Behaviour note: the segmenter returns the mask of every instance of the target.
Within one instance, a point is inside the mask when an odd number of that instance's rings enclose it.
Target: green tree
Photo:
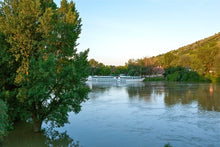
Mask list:
[[[220,53],[216,56],[215,65],[215,69],[217,73],[217,74],[220,78]]]
[[[87,60],[88,50],[83,52],[77,53],[77,40],[81,31],[81,20],[73,2],[68,3],[66,0],[61,0],[61,7],[57,8],[55,4],[52,0],[12,0],[14,1],[5,0],[1,3],[0,12],[0,32],[4,35],[9,46],[8,50],[18,65],[15,72],[14,81],[18,88],[18,92],[16,96],[22,108],[22,119],[31,119],[33,123],[33,128],[35,132],[40,132],[42,121],[50,122],[55,126],[61,126],[68,121],[68,112],[72,111],[76,113],[80,111],[82,102],[86,100],[89,89],[86,87],[85,82],[88,75],[88,62]]]
[[[216,83],[217,82],[220,82],[220,54],[219,52],[215,59],[214,66],[214,72],[216,80],[215,78]]]
[[[165,75],[166,80],[171,81],[189,81],[193,82],[191,81],[198,82],[198,81],[205,82],[210,82],[210,80],[204,77],[199,75],[197,72],[193,71],[189,71],[189,69],[179,66],[175,67],[170,66],[172,67],[170,67],[166,69],[165,70],[164,77]]]
[[[205,67],[204,67],[202,62],[201,59],[200,59],[195,56],[194,55],[192,59],[191,57],[191,63],[190,68],[191,68],[195,71],[200,75],[204,75]]]
[[[176,56],[171,52],[169,52],[165,54],[164,57],[164,68],[170,68],[168,67],[172,66],[172,62],[176,59]]]
[[[143,64],[144,64],[140,59],[136,60],[132,59],[129,59],[127,64],[126,67],[127,65],[128,75],[131,76],[137,76],[141,74],[143,70]]]
[[[180,56],[177,64],[178,64],[178,66],[186,67],[186,68],[190,67],[191,63],[191,57],[190,56],[186,54],[187,55],[184,55]]]
[[[111,74],[111,67],[106,65],[104,66],[103,66],[101,71],[101,75],[103,75],[107,76]]]
[[[118,75],[122,74],[126,75],[127,73],[127,67],[125,66],[116,66],[113,73],[114,75]]]
[[[90,75],[97,75],[97,71],[98,65],[99,63],[94,59],[90,59],[89,62],[90,67],[89,72],[90,70]]]
[[[204,45],[203,47],[199,48],[197,56],[198,56],[197,58],[201,60],[204,71],[206,74],[210,74],[209,73],[212,69],[214,67],[214,63],[215,57],[217,54],[219,50],[219,47],[210,47],[209,43],[208,45]]]
[[[157,62],[155,58],[151,57],[150,58],[146,57],[143,59],[144,65],[144,74],[147,75],[152,75],[153,73],[153,68],[157,66],[157,63],[155,62]]]
[[[111,74],[111,67],[103,64],[104,63],[99,63],[99,62],[93,59],[92,58],[89,62],[90,67],[89,68],[90,75],[99,75],[106,76]]]
[[[0,99],[0,144],[1,142],[2,141],[4,136],[6,136],[7,132],[7,127],[9,126],[8,121],[7,107],[3,100]]]
[[[18,119],[19,118],[20,110],[20,104],[19,106],[18,101],[16,98],[18,86],[14,83],[14,79],[16,75],[16,71],[18,64],[15,60],[15,59],[11,54],[9,50],[10,46],[9,42],[8,44],[5,35],[0,32],[0,51],[1,49],[0,56],[0,82],[0,99],[7,103],[8,111],[7,111],[9,118],[9,124],[12,124],[14,120]]]

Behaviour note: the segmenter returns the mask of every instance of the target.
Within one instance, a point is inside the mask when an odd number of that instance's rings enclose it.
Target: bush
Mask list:
[[[180,78],[181,80],[181,76],[179,72],[175,72],[175,73],[167,75],[166,80],[169,81],[181,81]]]
[[[164,81],[166,79],[163,77],[158,77],[150,78],[152,77],[147,77],[143,80],[146,81]]]
[[[203,77],[205,76],[200,76],[197,72],[188,70],[188,69],[181,67],[171,67],[167,69],[165,69],[164,77],[165,76],[167,81],[179,81],[196,82],[210,82],[210,79],[208,78]]]

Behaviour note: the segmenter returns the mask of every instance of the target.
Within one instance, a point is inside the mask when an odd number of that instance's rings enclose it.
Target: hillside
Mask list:
[[[205,47],[206,49],[214,47],[218,47],[219,49],[220,45],[220,33],[218,33],[210,37],[197,41],[196,42],[189,45],[185,46],[173,51],[174,54],[176,55],[180,55],[189,53],[193,53],[194,52],[200,48]]]
[[[207,78],[213,78],[220,77],[220,32],[210,37],[197,41],[196,42],[180,48],[176,50],[173,50],[164,54],[159,55],[155,57],[145,57],[141,59],[131,59],[123,66],[107,66],[92,59],[90,61],[90,75],[119,75],[121,74],[133,76],[142,75],[151,75],[160,74],[164,72],[163,68],[164,69],[168,69],[170,67],[182,67],[179,69],[185,69],[185,68],[189,69],[200,76],[203,76]]]
[[[219,70],[220,65],[219,67],[220,61],[219,62],[220,55],[220,33],[218,33],[214,35],[204,39],[197,41],[196,42],[180,48],[176,50],[173,50],[165,54],[160,55],[156,57],[160,63],[161,64],[166,68],[172,66],[178,66],[187,67],[193,70],[198,72],[200,74],[210,74],[208,73],[216,74],[216,71]]]

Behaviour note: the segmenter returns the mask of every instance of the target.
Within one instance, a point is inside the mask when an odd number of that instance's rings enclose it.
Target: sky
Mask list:
[[[88,59],[94,59],[107,65],[123,65],[130,59],[137,59],[154,56],[170,51],[189,44],[201,39],[205,38],[220,32],[220,0],[74,0],[77,9],[82,19],[82,32],[78,41],[79,45],[77,50],[82,51],[89,48],[90,50]],[[60,0],[55,0],[55,1],[59,7]]]

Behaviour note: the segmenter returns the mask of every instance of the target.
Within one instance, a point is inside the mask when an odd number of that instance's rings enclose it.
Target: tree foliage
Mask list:
[[[14,80],[16,75],[16,71],[18,64],[18,62],[16,62],[14,56],[10,53],[9,48],[10,48],[10,44],[7,42],[6,37],[3,33],[0,32],[0,51],[1,49],[0,56],[0,69],[1,67],[0,74],[0,99],[7,103],[8,111],[7,111],[9,118],[9,124],[12,124],[14,120],[18,119],[18,118],[20,114],[19,112],[21,107],[20,106],[18,103],[18,99],[17,101],[16,96],[17,95],[19,86],[14,83]]]
[[[164,54],[159,55],[155,57],[146,57],[139,59],[131,59],[123,66],[111,66],[111,72],[110,74],[114,75],[118,75],[122,74],[132,76],[144,76],[161,74],[164,72],[164,68],[168,71],[174,68],[177,69],[181,67],[181,70],[177,73],[170,75],[170,80],[179,81],[202,81],[206,80],[200,77],[205,77],[217,82],[220,78],[220,63],[220,33],[219,33],[212,36],[180,48],[176,50],[171,51]],[[102,72],[105,68],[109,68],[109,67],[92,59],[90,62],[91,67],[90,74],[93,75],[108,75],[110,72]]]
[[[89,69],[90,75],[102,75],[106,76],[112,74],[111,69],[111,67],[103,64],[104,63],[100,63],[94,59],[92,59],[89,61],[90,67]]]
[[[126,64],[128,69],[127,68],[128,72],[128,75],[134,76],[141,75],[145,75],[160,74],[160,69],[162,68],[158,67],[159,65],[158,60],[154,57],[145,57],[145,58],[134,60],[135,59],[130,59],[127,64],[126,62]]]
[[[190,71],[189,69],[179,66],[175,67],[172,67],[165,69],[164,77],[165,77],[167,81],[183,81],[198,82],[200,81],[205,82],[209,82],[209,80],[204,77],[199,75],[198,73],[194,71]]]
[[[220,51],[220,33],[219,33],[204,39],[191,44],[169,52],[165,54],[157,56],[156,58],[158,59],[164,68],[168,68],[172,66],[175,67],[179,66],[190,69],[195,72],[196,72],[201,76],[213,77],[220,76],[217,74],[219,69],[218,64],[218,55]]]
[[[214,65],[217,76],[220,76],[220,51],[219,53],[216,57]]]
[[[122,75],[135,76],[146,75],[159,74],[163,73],[163,69],[159,67],[156,67],[159,65],[157,59],[154,57],[148,57],[150,58],[145,57],[145,58],[136,60],[132,59],[128,60],[128,62],[123,66],[117,66],[111,65],[109,66],[102,63],[100,63],[94,59],[92,59],[89,61],[90,65],[90,75],[103,75],[101,76],[113,75],[117,76]]]
[[[2,67],[7,68],[6,65],[12,63],[17,65],[9,70],[13,75],[7,77],[11,80],[5,83],[13,82],[12,85],[16,85],[16,98],[21,106],[22,118],[24,119],[28,119],[32,118],[34,125],[34,131],[39,132],[43,120],[52,122],[55,126],[61,126],[68,121],[68,112],[73,111],[77,114],[80,110],[81,106],[80,104],[87,99],[88,88],[85,86],[85,82],[88,75],[88,63],[87,59],[88,51],[77,53],[77,40],[81,31],[81,20],[73,2],[61,1],[61,6],[59,9],[52,0],[12,0],[6,0],[1,4],[0,13],[0,31],[5,38],[7,45],[3,51],[3,54],[8,54],[9,52],[12,56],[10,60],[6,60]]]
[[[0,144],[1,142],[2,141],[4,136],[6,136],[8,131],[7,131],[9,124],[8,125],[8,120],[7,107],[3,100],[0,99]]]

